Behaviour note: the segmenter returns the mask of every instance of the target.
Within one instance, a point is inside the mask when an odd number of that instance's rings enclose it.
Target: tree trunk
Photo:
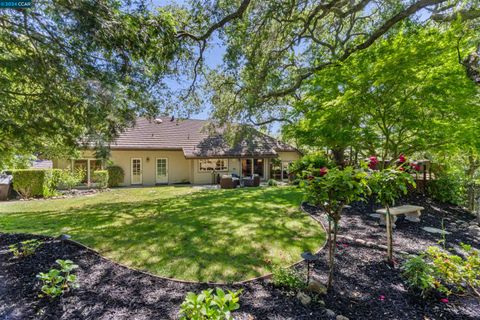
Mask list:
[[[387,239],[387,261],[390,265],[394,266],[393,259],[393,232],[392,221],[392,217],[390,213],[389,205],[386,205],[386,213],[387,211],[386,218]]]
[[[338,221],[333,221],[333,240],[330,236],[329,255],[329,273],[327,286],[327,290],[331,290],[333,281],[334,271],[335,256],[336,250],[336,243],[338,227]],[[331,223],[329,223],[329,229],[331,229]]]
[[[341,168],[345,167],[344,166],[344,162],[345,156],[344,158],[345,149],[340,147],[338,148],[332,149],[332,151],[336,165]]]

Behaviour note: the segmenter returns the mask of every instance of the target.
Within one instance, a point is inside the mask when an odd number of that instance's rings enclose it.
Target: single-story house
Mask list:
[[[125,175],[123,185],[148,185],[181,183],[202,184],[216,183],[216,177],[220,174],[236,174],[240,176],[250,176],[257,173],[263,181],[271,178],[286,179],[288,164],[302,156],[298,150],[291,146],[249,127],[249,134],[244,136],[235,143],[227,143],[226,139],[219,129],[213,132],[204,128],[209,124],[208,120],[178,120],[171,117],[161,117],[156,119],[138,118],[134,126],[121,133],[117,139],[110,145],[110,162],[123,168]],[[80,158],[76,159],[59,159],[53,160],[53,167],[63,169],[77,169],[85,170],[86,175],[85,183],[89,183],[93,171],[101,169],[105,166],[102,160],[95,158],[93,150],[84,150]]]

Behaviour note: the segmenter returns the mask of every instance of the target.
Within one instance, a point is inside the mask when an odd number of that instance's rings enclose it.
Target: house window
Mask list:
[[[228,159],[203,159],[199,160],[199,171],[202,172],[223,171],[227,171],[228,169]]]
[[[85,184],[90,184],[92,176],[93,176],[93,172],[98,170],[102,170],[103,166],[102,160],[96,159],[75,159],[77,160],[73,160],[73,165],[72,167],[75,172],[80,171],[82,172],[82,180],[81,182]]]

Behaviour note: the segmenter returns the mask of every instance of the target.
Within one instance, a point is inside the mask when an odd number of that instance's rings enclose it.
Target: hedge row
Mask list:
[[[52,185],[52,170],[32,169],[19,169],[17,170],[12,170],[11,173],[13,177],[13,189],[17,192],[23,197],[27,198],[32,197],[46,197],[51,196],[54,192]]]
[[[70,170],[54,169],[15,169],[8,172],[13,175],[13,189],[23,197],[25,198],[36,197],[48,197],[56,194],[56,190],[69,190],[80,184],[84,177],[84,173],[80,171],[74,172]],[[92,173],[91,179],[97,188],[107,188],[109,181],[109,172],[106,170],[99,170]],[[122,175],[121,181],[123,181],[123,170]]]

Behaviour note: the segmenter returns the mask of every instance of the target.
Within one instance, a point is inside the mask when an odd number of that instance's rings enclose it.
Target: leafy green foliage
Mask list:
[[[432,198],[445,203],[449,203],[457,205],[464,205],[466,200],[466,192],[464,176],[458,172],[444,172],[436,174],[435,179],[430,181],[427,185],[428,193]]]
[[[408,194],[408,186],[415,186],[415,182],[412,175],[394,168],[388,168],[380,171],[373,171],[368,180],[368,184],[371,190],[376,196],[376,201],[386,206],[394,205],[395,201],[403,195]]]
[[[323,167],[329,168],[335,166],[326,155],[323,153],[316,152],[318,153],[310,153],[304,156],[290,164],[289,171],[294,174],[300,178],[305,178],[306,175],[310,174],[318,176],[318,170]]]
[[[170,71],[169,64],[175,52],[181,55],[175,36],[176,21],[170,13],[163,10],[152,12],[141,2],[108,0],[90,1],[78,1],[61,0],[53,2],[49,1],[37,3],[27,10],[3,10],[0,14],[0,71],[0,167],[18,154],[56,150],[71,153],[81,139],[90,141],[100,147],[105,146],[123,128],[131,124],[138,113],[153,115],[157,113],[160,98],[159,91],[164,90],[164,84],[161,77]],[[30,121],[34,115],[36,121]]]
[[[339,222],[341,212],[344,206],[354,201],[361,200],[363,195],[368,193],[367,175],[365,171],[355,169],[352,167],[347,167],[342,170],[335,167],[327,170],[325,174],[321,174],[325,168],[318,169],[317,172],[311,172],[311,175],[303,182],[306,198],[311,204],[322,207],[332,221]]]
[[[296,120],[293,125],[285,126],[285,136],[295,138],[302,146],[327,147],[331,150],[345,153],[350,150],[349,158],[353,161],[358,157],[363,158],[376,154],[383,160],[396,159],[401,153],[410,154],[417,152],[434,152],[447,145],[461,145],[466,136],[473,138],[479,132],[472,130],[473,124],[479,121],[477,93],[479,89],[467,76],[457,57],[457,45],[460,50],[469,50],[471,44],[466,40],[474,36],[474,30],[459,30],[452,28],[441,30],[434,27],[426,28],[411,24],[404,25],[380,40],[367,49],[351,57],[339,66],[325,69],[315,74],[304,88],[306,93],[300,101],[294,105],[294,112],[287,118]]]
[[[96,187],[100,189],[104,189],[107,188],[109,179],[108,173],[109,174],[107,170],[97,170],[92,173],[92,182],[95,183]]]
[[[360,169],[355,169],[349,166],[341,170],[336,167],[330,169],[326,168],[322,168],[318,170],[318,177],[311,174],[302,182],[306,198],[310,203],[323,208],[329,220],[328,231],[329,263],[329,275],[327,288],[331,288],[333,279],[334,265],[334,258],[336,250],[336,241],[338,228],[338,224],[341,218],[343,207],[354,201],[362,200],[364,195],[369,194],[369,189],[367,181],[367,173]]]
[[[305,276],[303,276],[297,271],[291,268],[283,268],[275,265],[272,269],[272,284],[277,287],[287,289],[293,291],[297,291],[303,289],[306,285]]]
[[[13,176],[13,189],[17,192],[23,197],[27,198],[32,197],[46,197],[51,195],[55,192],[51,188],[52,170],[32,169],[20,169],[18,170],[12,170],[11,172]]]
[[[79,185],[84,178],[85,173],[81,170],[74,171],[67,169],[53,169],[52,172],[51,188],[59,190],[70,190],[75,187]]]
[[[41,280],[43,284],[41,288],[42,294],[40,294],[40,297],[47,296],[51,298],[55,298],[61,295],[66,291],[77,288],[79,287],[76,275],[70,273],[79,266],[75,264],[70,260],[59,260],[61,259],[55,261],[60,267],[60,269],[50,269],[48,273],[38,273],[37,278]]]
[[[470,291],[474,294],[480,297],[480,258],[479,251],[466,244],[461,244],[464,253],[464,257],[451,254],[436,247],[430,247],[424,252],[417,256],[412,257],[405,262],[402,267],[403,274],[407,283],[413,290],[417,291],[424,297],[430,296],[433,292],[437,292],[448,295],[453,294],[463,294]]]
[[[35,239],[32,239],[28,240],[22,241],[19,243],[10,245],[9,247],[9,251],[17,258],[29,256],[35,253],[36,249],[42,245],[44,243],[39,240]]]
[[[187,295],[184,301],[181,305],[181,309],[180,313],[181,319],[190,320],[233,320],[232,311],[239,309],[240,306],[239,301],[239,297],[242,291],[243,290],[235,291],[227,290],[227,294],[220,288],[216,288],[215,293],[213,293],[213,289],[204,290],[198,295],[192,292],[187,293]]]
[[[122,167],[118,166],[109,166],[107,167],[108,175],[108,186],[111,187],[115,187],[119,186],[119,184],[123,183],[124,179],[124,171]]]

